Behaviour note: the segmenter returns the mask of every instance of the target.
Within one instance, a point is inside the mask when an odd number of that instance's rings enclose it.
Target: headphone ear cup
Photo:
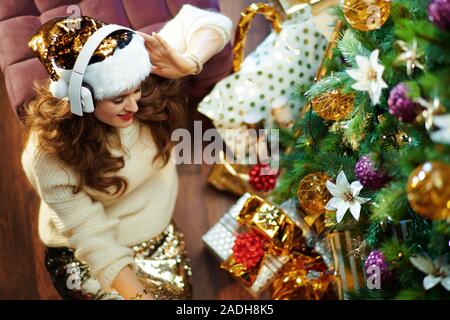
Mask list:
[[[82,86],[81,91],[81,97],[83,112],[86,113],[90,113],[94,112],[94,100],[92,92],[92,90],[89,85],[88,85],[84,83]]]

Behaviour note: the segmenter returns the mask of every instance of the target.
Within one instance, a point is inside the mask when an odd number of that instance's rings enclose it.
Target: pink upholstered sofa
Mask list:
[[[21,117],[23,113],[22,108],[24,103],[33,96],[33,88],[32,84],[34,80],[48,78],[46,71],[28,48],[27,42],[40,25],[56,17],[69,16],[76,13],[77,8],[70,6],[77,5],[83,15],[90,16],[108,23],[115,23],[148,33],[160,30],[165,23],[177,14],[183,4],[189,3],[200,8],[212,9],[216,11],[220,10],[218,0],[86,0],[82,1],[70,0],[0,0],[0,66],[4,76],[10,103],[16,113]],[[211,59],[206,65],[201,75],[187,79],[187,84],[191,105],[206,95],[215,83],[231,73],[231,46],[227,45],[223,51]]]

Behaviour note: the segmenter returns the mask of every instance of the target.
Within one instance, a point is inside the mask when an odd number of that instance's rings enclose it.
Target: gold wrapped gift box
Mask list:
[[[214,164],[210,173],[208,176],[208,183],[209,183],[219,190],[226,191],[236,195],[241,196],[248,192],[249,193],[257,195],[263,198],[267,196],[269,192],[259,192],[254,189],[249,182],[249,173],[252,167],[251,165],[239,164],[234,164],[226,160],[224,152],[220,152],[220,157],[221,163]]]
[[[203,240],[206,246],[222,261],[221,267],[238,279],[254,297],[258,297],[271,283],[284,265],[289,259],[287,250],[294,240],[294,237],[301,235],[301,230],[297,229],[293,235],[295,226],[291,220],[287,218],[282,211],[270,205],[262,199],[257,196],[245,193],[211,229],[203,236]],[[236,236],[250,230],[254,230],[269,239],[274,238],[266,253],[263,258],[257,266],[248,270],[244,265],[237,263],[234,259],[232,249]]]
[[[260,234],[269,241],[267,247],[265,248],[266,252],[258,265],[252,268],[247,268],[242,264],[237,262],[233,254],[221,264],[221,268],[227,271],[236,278],[249,287],[251,288],[260,273],[263,266],[270,266],[276,276],[280,266],[285,264],[289,259],[291,252],[305,250],[305,244],[302,232],[282,210],[266,202],[257,196],[253,195],[248,198],[236,219],[240,224],[244,226],[249,230],[254,230]],[[269,284],[268,280],[265,284]],[[274,260],[280,263],[273,262]],[[264,284],[261,288],[263,290]]]
[[[292,213],[287,214],[281,209],[276,207],[257,196],[245,193],[213,227],[203,236],[203,240],[206,245],[221,261],[221,268],[225,270],[238,280],[254,297],[258,297],[267,287],[277,279],[281,279],[287,276],[297,284],[302,277],[302,287],[281,284],[278,288],[278,295],[273,294],[274,299],[287,299],[286,292],[288,286],[296,298],[302,296],[304,300],[321,297],[328,288],[332,278],[324,272],[318,274],[313,267],[321,264],[322,268],[327,269],[320,256],[307,246],[303,234],[303,228],[298,225]],[[247,268],[242,264],[237,262],[233,255],[232,248],[237,235],[251,230],[267,239],[264,256],[254,268]],[[295,266],[299,266],[300,257],[303,265],[311,267],[304,271],[291,269]],[[305,292],[304,288],[313,288],[314,292],[308,290],[308,294],[298,293]],[[296,270],[298,279],[293,277]],[[284,269],[285,266],[290,266],[290,270]]]

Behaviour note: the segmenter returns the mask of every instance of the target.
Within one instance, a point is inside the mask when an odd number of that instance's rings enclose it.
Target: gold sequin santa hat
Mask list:
[[[150,74],[151,68],[150,58],[142,36],[132,31],[124,30],[119,30],[106,37],[97,48],[90,60],[83,79],[92,89],[95,100],[101,100],[113,98],[139,85]],[[62,99],[68,97],[68,85],[73,67],[83,46],[91,35],[106,24],[90,17],[85,16],[81,17],[64,17],[51,20],[42,25],[27,44],[44,66],[51,77],[50,90],[55,97]]]

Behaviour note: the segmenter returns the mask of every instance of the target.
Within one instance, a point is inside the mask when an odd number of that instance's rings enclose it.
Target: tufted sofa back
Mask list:
[[[33,81],[49,78],[44,68],[28,47],[27,43],[30,38],[42,24],[56,17],[76,15],[87,15],[105,22],[118,24],[148,33],[160,30],[165,23],[177,14],[183,4],[189,3],[200,8],[220,10],[218,0],[86,0],[82,1],[70,0],[0,0],[0,66],[4,76],[10,103],[16,113],[21,117],[23,113],[23,104],[34,95],[33,88]],[[208,92],[215,83],[231,72],[231,46],[227,45],[224,50],[209,61],[200,76],[190,79],[188,86],[190,99],[197,101]]]

